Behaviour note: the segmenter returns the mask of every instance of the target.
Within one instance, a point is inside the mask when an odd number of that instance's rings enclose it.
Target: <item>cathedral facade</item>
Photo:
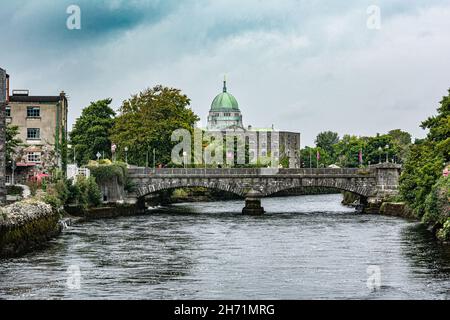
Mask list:
[[[223,91],[215,97],[211,105],[208,117],[207,126],[207,131],[236,132],[242,132],[247,138],[247,143],[250,145],[251,149],[258,150],[258,157],[266,157],[270,155],[274,156],[280,159],[287,157],[289,160],[289,168],[300,168],[300,162],[301,135],[297,132],[279,131],[273,128],[254,128],[251,126],[244,127],[242,114],[237,100],[233,95],[228,92],[226,79],[223,84]]]

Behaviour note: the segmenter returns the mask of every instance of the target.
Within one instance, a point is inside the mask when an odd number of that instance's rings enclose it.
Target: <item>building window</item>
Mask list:
[[[5,178],[6,181],[5,182],[6,184],[10,184],[11,182],[11,176],[7,175]]]
[[[27,131],[27,140],[40,140],[40,129],[38,128],[28,128]]]
[[[5,116],[7,117],[11,117],[11,107],[7,106],[5,110]]]
[[[41,153],[37,152],[29,152],[27,155],[28,162],[36,163],[40,163],[41,161]]]
[[[224,113],[225,118],[226,117],[230,117],[231,115],[231,113]]]
[[[27,117],[30,118],[39,118],[40,116],[40,107],[27,107]]]

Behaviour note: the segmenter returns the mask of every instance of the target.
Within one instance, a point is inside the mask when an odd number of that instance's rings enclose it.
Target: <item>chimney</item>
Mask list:
[[[10,91],[10,77],[7,73],[6,75],[6,103],[9,103]]]
[[[20,90],[13,90],[12,92],[12,96],[29,96],[29,90],[26,90],[22,89]]]

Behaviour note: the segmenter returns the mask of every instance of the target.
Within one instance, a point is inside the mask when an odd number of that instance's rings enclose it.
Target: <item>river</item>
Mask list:
[[[341,195],[310,196],[263,199],[263,205],[268,213],[260,217],[241,216],[243,201],[183,204],[153,210],[142,216],[87,222],[72,226],[42,250],[19,258],[0,261],[0,299],[448,299],[450,295],[450,248],[435,243],[430,234],[419,223],[398,218],[375,215],[361,215],[341,205]]]

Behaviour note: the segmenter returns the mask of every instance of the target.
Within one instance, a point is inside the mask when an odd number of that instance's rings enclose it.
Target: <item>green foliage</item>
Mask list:
[[[418,217],[422,217],[425,212],[425,201],[433,186],[441,174],[444,160],[441,155],[435,152],[434,143],[428,142],[416,145],[411,147],[408,158],[403,167],[403,171],[400,180],[400,193],[403,198],[414,211]]]
[[[423,221],[430,224],[444,225],[444,224],[450,217],[450,199],[449,195],[450,189],[450,179],[445,177],[441,177],[436,184],[432,187],[431,191],[428,195],[425,202],[425,213],[423,217]]]
[[[317,166],[322,167],[326,167],[334,163],[334,158],[325,150],[319,147],[313,148],[306,146],[304,149],[300,150],[300,157],[302,165],[302,167],[307,168],[311,167],[312,168],[316,168]],[[318,150],[320,154],[320,159],[321,160],[317,161],[317,154]]]
[[[23,188],[19,186],[7,186],[7,193],[8,195],[17,196],[21,196],[23,193]]]
[[[359,155],[360,151],[365,149],[366,140],[355,136],[348,135],[344,135],[342,139],[334,146],[334,152],[335,158],[333,159],[335,164],[341,167],[354,168],[359,167]]]
[[[8,163],[16,159],[13,159],[13,156],[17,149],[17,148],[23,144],[23,141],[17,137],[19,134],[19,126],[7,125],[6,128],[6,162]]]
[[[75,184],[70,180],[62,178],[47,187],[46,195],[43,197],[43,201],[51,205],[56,208],[71,204],[79,205],[84,208],[95,207],[101,204],[101,192],[93,177],[88,179],[79,176]]]
[[[334,146],[339,142],[340,138],[338,133],[330,131],[325,131],[327,132],[323,132],[319,133],[317,137],[315,142],[317,147],[318,147],[325,151],[328,155],[332,156],[334,152]]]
[[[69,156],[73,159],[74,152],[76,156],[76,162],[80,165],[87,164],[89,160],[96,159],[96,154],[99,152],[108,156],[111,156],[111,142],[109,138],[110,131],[114,124],[115,111],[110,106],[112,99],[106,99],[93,102],[86,108],[84,109],[80,118],[78,118],[70,135],[70,142],[72,146]]]
[[[102,196],[101,191],[94,178],[90,177],[87,181],[88,186],[87,187],[87,197],[88,203],[90,207],[96,207],[100,205],[101,203],[101,198]]]
[[[95,178],[98,183],[103,183],[111,181],[116,178],[119,185],[125,186],[127,183],[127,174],[128,172],[126,164],[118,162],[117,163],[102,165],[100,164],[96,165],[92,165],[88,166],[89,171],[90,169],[91,175]]]
[[[46,194],[42,199],[42,201],[52,206],[53,209],[58,210],[60,209],[63,204],[60,199],[56,196],[51,194]]]
[[[125,161],[125,148],[127,147],[129,151],[127,153],[129,163],[142,166],[146,165],[147,155],[149,151],[152,156],[152,150],[155,149],[156,153],[157,164],[168,164],[171,160],[171,153],[175,143],[171,141],[172,132],[178,129],[186,129],[192,132],[194,125],[199,119],[189,107],[190,103],[190,99],[179,90],[161,86],[145,90],[125,101],[120,109],[120,114],[116,119],[115,125],[112,130],[111,140],[118,146],[118,157]]]
[[[422,129],[430,129],[426,139],[417,141],[410,149],[403,171],[400,181],[400,191],[402,196],[418,217],[422,217],[425,222],[437,225],[443,224],[448,216],[448,178],[440,178],[446,162],[450,161],[450,89],[449,95],[443,98],[441,105],[438,109],[438,114],[429,118],[421,124]]]
[[[101,192],[93,177],[87,179],[83,177],[78,177],[75,185],[76,195],[75,204],[76,204],[84,208],[95,207],[101,204]]]
[[[439,230],[437,234],[438,238],[443,241],[450,241],[450,218],[448,218],[444,224],[442,229]]]

